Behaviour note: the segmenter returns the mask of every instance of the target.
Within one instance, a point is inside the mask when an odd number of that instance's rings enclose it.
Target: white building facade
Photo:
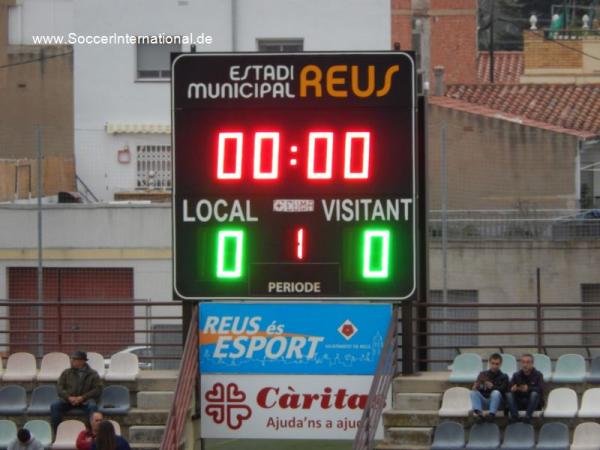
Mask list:
[[[191,50],[190,40],[196,42],[196,51],[201,52],[390,50],[391,44],[391,8],[389,0],[127,0],[21,0],[18,5],[11,7],[9,22],[11,44],[34,44],[34,36],[42,35],[59,36],[74,41],[74,132],[76,172],[100,201],[111,201],[117,192],[150,189],[168,190],[170,186],[170,52]],[[181,39],[182,44],[129,44],[125,43],[101,44],[81,43],[104,36],[110,40],[147,36],[169,41]]]

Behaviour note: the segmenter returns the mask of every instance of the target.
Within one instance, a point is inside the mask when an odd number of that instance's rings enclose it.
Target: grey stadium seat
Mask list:
[[[456,422],[447,421],[438,425],[435,430],[433,442],[431,450],[454,450],[463,449],[465,445],[465,433],[462,425]]]
[[[9,420],[0,420],[0,450],[5,450],[11,442],[12,442],[16,439],[17,431],[17,426],[13,421]]]
[[[123,386],[113,385],[104,388],[99,404],[99,411],[104,414],[115,415],[123,415],[128,413],[130,408],[130,397],[129,390]]]
[[[472,427],[469,436],[469,440],[466,446],[466,449],[471,450],[488,450],[497,449],[500,444],[500,431],[498,427],[495,423],[485,423],[481,424],[477,424]]]
[[[57,389],[55,385],[43,385],[35,388],[32,393],[30,406],[27,410],[27,415],[50,415],[50,407],[52,403],[58,399]]]
[[[535,446],[535,433],[532,425],[523,423],[515,423],[508,425],[504,432],[504,442],[500,448],[504,450],[533,450]]]
[[[545,423],[540,430],[536,450],[569,450],[570,444],[569,430],[566,424],[560,423]]]
[[[596,356],[592,361],[590,367],[590,372],[588,376],[586,377],[586,381],[590,383],[600,383],[600,356]]]
[[[8,385],[0,388],[0,414],[5,415],[19,415],[24,414],[27,407],[27,396],[25,388],[19,385]]]
[[[50,424],[44,420],[31,420],[24,424],[24,428],[28,429],[33,436],[46,448],[50,447],[52,443],[52,433]]]

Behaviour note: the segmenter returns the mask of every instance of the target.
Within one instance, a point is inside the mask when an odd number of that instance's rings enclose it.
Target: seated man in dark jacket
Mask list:
[[[59,399],[51,405],[51,424],[55,433],[65,413],[74,408],[81,408],[86,414],[88,418],[97,408],[96,404],[102,392],[102,384],[99,376],[97,372],[89,367],[87,363],[87,354],[82,351],[76,351],[71,356],[71,368],[64,370],[60,376],[57,383],[57,388]]]
[[[535,410],[540,409],[542,405],[544,384],[543,374],[535,369],[533,365],[533,356],[530,354],[523,354],[520,359],[521,369],[513,375],[509,385],[509,392],[505,395],[510,413],[510,421],[514,422],[518,420],[518,410],[526,410],[525,423],[529,423]]]
[[[483,420],[483,409],[489,409],[489,418],[494,419],[497,411],[501,407],[504,395],[508,387],[508,376],[501,371],[500,367],[502,363],[502,356],[496,352],[490,356],[488,363],[489,369],[480,373],[472,388],[471,395],[471,402],[474,415],[479,423]]]

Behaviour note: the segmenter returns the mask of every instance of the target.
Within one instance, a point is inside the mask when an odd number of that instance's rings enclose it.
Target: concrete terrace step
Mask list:
[[[375,448],[377,450],[430,450],[430,445],[425,446],[411,445],[402,445],[391,443],[382,442],[376,445]]]
[[[129,429],[129,438],[130,442],[135,443],[160,443],[165,430],[165,426],[155,425],[150,426],[146,425],[139,426],[131,426]]]
[[[390,427],[385,430],[385,443],[388,443],[396,445],[403,445],[412,447],[417,446],[429,446],[432,438],[433,428],[429,427]]]
[[[395,398],[396,402],[395,403],[394,409],[403,410],[435,410],[440,408],[442,395],[441,393],[398,393]]]
[[[137,407],[140,409],[170,409],[173,401],[174,396],[174,392],[170,391],[145,391],[137,393]]]
[[[130,443],[130,447],[131,449],[140,450],[156,450],[160,449],[160,443]]]
[[[132,408],[127,415],[114,415],[116,416],[106,415],[106,419],[111,419],[117,421],[121,426],[126,427],[137,425],[160,425],[164,426],[167,420],[169,411],[168,409],[144,409]],[[33,418],[43,420],[50,421],[50,416],[32,416],[21,415],[17,416],[2,416],[2,419],[9,419],[14,421],[17,425],[19,427],[23,426],[26,421]],[[67,415],[64,419],[70,419],[79,420],[83,422],[85,418],[82,416],[71,416]]]

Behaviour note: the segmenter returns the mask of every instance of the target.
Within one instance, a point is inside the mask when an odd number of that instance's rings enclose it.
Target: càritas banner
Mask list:
[[[199,360],[201,373],[248,374],[365,375],[374,375],[392,312],[391,305],[341,304],[301,304],[210,303],[201,305],[199,323]]]
[[[372,376],[303,376],[276,375],[267,377],[259,375],[202,375],[201,382],[202,412],[201,417],[201,433],[203,438],[325,439],[354,439],[367,399]],[[380,423],[375,437],[380,440],[384,434]],[[389,393],[385,402],[390,405]]]

